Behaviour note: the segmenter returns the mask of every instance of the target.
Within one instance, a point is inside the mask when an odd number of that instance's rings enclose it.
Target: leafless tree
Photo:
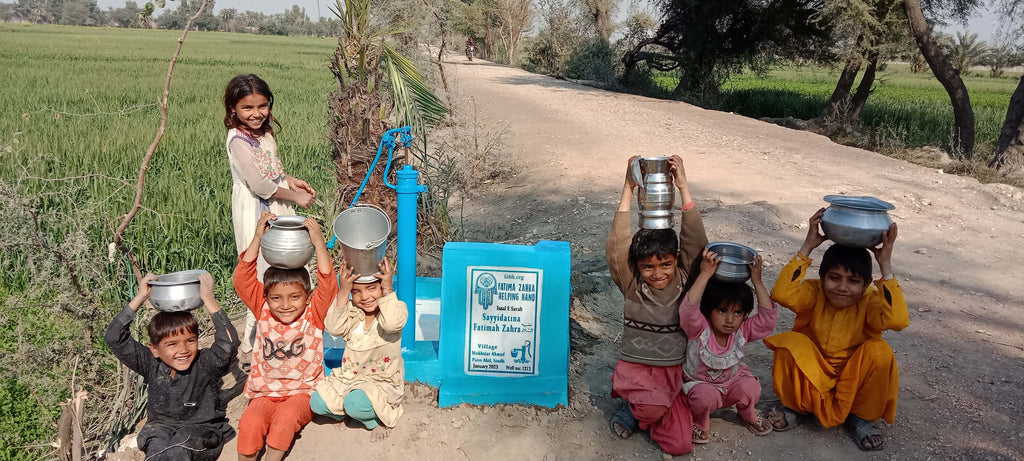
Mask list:
[[[518,67],[518,63],[515,59],[515,53],[522,37],[531,28],[533,17],[532,1],[528,0],[493,0],[489,6],[493,10],[497,25],[500,42],[507,55],[509,66]]]

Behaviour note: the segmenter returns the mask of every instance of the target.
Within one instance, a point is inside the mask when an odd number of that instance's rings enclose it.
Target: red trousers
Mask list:
[[[282,398],[263,397],[252,399],[239,420],[237,447],[238,453],[245,456],[252,456],[259,452],[264,446],[264,438],[267,446],[276,450],[286,451],[290,448],[295,436],[312,418],[312,411],[309,404],[311,395],[302,393]]]
[[[687,406],[686,395],[682,394],[682,366],[661,367],[640,364],[619,360],[612,374],[612,397],[623,397],[629,404],[631,412],[638,420],[641,429],[649,429],[651,438],[665,452],[672,455],[681,455],[693,451],[692,434],[693,419],[690,410]]]

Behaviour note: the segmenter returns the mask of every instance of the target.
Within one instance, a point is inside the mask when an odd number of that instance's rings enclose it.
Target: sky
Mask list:
[[[327,6],[333,4],[333,1],[321,0],[215,0],[215,11],[225,8],[234,8],[240,11],[251,10],[269,14],[280,13],[294,5],[298,5],[306,10],[307,15],[314,19],[319,16],[328,17],[332,14]],[[975,14],[969,22],[966,29],[978,34],[980,39],[991,42],[997,20],[996,12],[986,10]],[[98,0],[98,5],[104,9],[124,6],[124,0]],[[960,24],[952,24],[942,29],[947,33],[954,34],[965,29]],[[627,1],[621,0],[620,14],[626,9]],[[177,2],[168,0],[167,5],[175,7]],[[146,0],[135,0],[139,5],[143,4]]]

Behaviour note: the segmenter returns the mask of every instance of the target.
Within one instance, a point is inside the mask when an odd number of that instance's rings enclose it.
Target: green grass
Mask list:
[[[93,337],[84,334],[85,322],[54,305],[60,294],[47,289],[29,292],[33,274],[59,279],[67,276],[62,267],[31,267],[27,249],[9,243],[31,241],[33,223],[0,219],[5,234],[0,259],[0,325],[5,330],[0,348],[6,359],[0,366],[0,433],[0,460],[45,458],[59,412],[56,404],[67,397],[74,357],[83,357],[78,383],[88,386],[109,386],[115,377],[100,337],[108,320],[127,301],[130,291],[125,262],[105,263],[106,248],[121,215],[130,209],[140,162],[160,122],[158,99],[180,32],[8,24],[0,25],[0,145],[0,182],[29,198],[40,217],[41,232],[53,246],[68,252],[82,251],[103,266],[89,274],[95,288],[98,280],[117,280],[117,286],[102,293],[100,305],[69,307],[98,313]],[[325,137],[326,96],[334,84],[326,62],[337,44],[331,39],[196,32],[189,33],[172,81],[167,130],[147,172],[142,210],[124,235],[144,271],[159,273],[195,268],[208,269],[218,282],[218,299],[233,299],[230,275],[237,259],[230,216],[231,177],[225,149],[223,91],[228,80],[238,73],[255,73],[267,80],[275,94],[274,114],[284,126],[277,137],[286,172],[309,181],[325,197],[331,196],[335,187],[329,144]],[[98,389],[90,398],[86,413],[99,417],[111,404]],[[4,202],[2,218],[25,214]],[[86,243],[71,241],[79,229],[85,230]],[[82,382],[89,366],[97,382]]]
[[[172,79],[168,128],[147,172],[143,205],[147,208],[137,216],[126,234],[144,269],[158,273],[201,267],[212,271],[223,290],[230,286],[229,275],[236,257],[230,215],[231,176],[225,152],[222,96],[227,81],[238,73],[256,73],[267,81],[275,93],[274,114],[284,126],[277,136],[282,158],[288,173],[308,180],[318,191],[328,192],[334,188],[329,145],[325,138],[326,97],[333,83],[326,62],[336,43],[329,39],[194,32],[189,34]],[[18,173],[14,165],[36,160],[29,173],[44,179],[98,174],[135,182],[139,164],[159,125],[158,99],[179,32],[50,26],[0,25],[0,81],[8,82],[0,96],[0,147],[20,131],[15,151],[0,158],[0,178],[10,179]],[[86,223],[97,242],[110,238],[118,216],[130,208],[135,191],[112,180],[95,177],[76,182],[85,185],[75,200],[103,200],[108,222]],[[22,192],[31,193],[53,186],[53,182],[27,181]],[[68,202],[56,199],[46,207],[70,206]]]
[[[952,131],[953,116],[948,94],[929,71],[913,74],[905,65],[891,64],[877,74],[874,92],[869,98],[862,115],[863,122],[874,129],[885,131],[887,137],[909,147],[929,145],[948,147]],[[810,119],[818,116],[835,87],[839,70],[816,67],[785,67],[771,72],[765,77],[748,74],[733,76],[723,87],[725,97],[721,109],[756,118],[764,117]],[[976,120],[976,151],[983,155],[989,155],[1002,126],[1010,98],[1021,76],[1009,73],[1002,78],[994,79],[977,72],[964,78],[970,97]],[[670,76],[663,76],[657,80],[664,88],[674,88],[675,80]]]

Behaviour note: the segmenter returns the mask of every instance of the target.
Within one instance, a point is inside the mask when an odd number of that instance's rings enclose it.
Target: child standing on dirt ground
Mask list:
[[[698,256],[707,242],[704,226],[689,190],[682,158],[676,155],[669,158],[670,171],[683,202],[679,235],[673,229],[640,229],[631,237],[630,227],[633,190],[636,186],[628,166],[636,156],[628,161],[621,198],[607,242],[606,255],[611,276],[624,296],[624,325],[621,354],[612,375],[612,397],[623,397],[627,402],[611,420],[612,430],[621,438],[629,437],[638,423],[640,428],[649,429],[651,437],[666,454],[677,455],[693,451],[691,438],[692,418],[682,391],[683,379],[682,365],[686,355],[687,337],[680,325],[679,308],[686,276],[682,261],[691,261]]]
[[[257,277],[257,258],[263,236],[269,226],[268,221],[277,217],[265,210],[259,219],[252,242],[241,256],[234,275],[234,285],[240,298],[257,319],[257,339],[253,355],[253,362],[244,391],[251,401],[239,420],[237,448],[240,460],[255,460],[260,450],[266,445],[266,461],[282,460],[296,435],[312,418],[309,401],[317,383],[323,376],[323,340],[324,318],[337,292],[334,269],[319,224],[310,217],[304,223],[316,253],[318,287],[314,290],[310,285],[309,272],[303,267],[295,269],[267,268],[262,284]]]
[[[339,276],[339,292],[335,303],[328,312],[325,322],[327,331],[333,335],[342,337],[346,343],[341,365],[319,383],[310,402],[313,412],[342,420],[347,415],[355,419],[371,431],[371,441],[381,441],[388,437],[403,412],[402,403],[404,396],[404,364],[401,345],[402,331],[408,317],[407,305],[398,299],[393,287],[393,272],[386,258],[378,266],[380,271],[373,276],[378,279],[367,283],[355,282],[361,277],[350,267],[345,267]]]
[[[142,377],[148,386],[147,421],[138,434],[138,445],[148,460],[217,460],[224,444],[236,434],[226,418],[226,402],[221,401],[222,378],[236,354],[239,343],[237,332],[215,298],[212,275],[205,273],[199,276],[201,298],[215,326],[214,343],[207,349],[198,350],[198,322],[191,312],[160,312],[153,317],[147,328],[150,343],[148,347],[131,337],[130,327],[139,309],[152,292],[149,283],[157,279],[156,275],[148,274],[140,280],[138,294],[111,322],[105,335],[105,341],[119,360]]]
[[[684,381],[683,390],[687,397],[688,406],[693,415],[693,442],[699,444],[711,442],[708,435],[710,414],[715,410],[733,405],[749,430],[756,435],[766,435],[772,433],[773,427],[766,417],[757,411],[754,406],[759,400],[761,389],[759,381],[742,362],[744,344],[767,337],[774,329],[777,317],[777,306],[771,301],[769,293],[762,280],[762,260],[759,254],[751,266],[751,279],[757,299],[757,314],[750,316],[754,306],[754,296],[746,283],[728,283],[712,279],[721,259],[715,252],[705,249],[703,255],[693,262],[690,272],[699,274],[693,278],[679,309],[682,327],[689,338],[686,360],[683,365]]]
[[[272,113],[274,97],[266,82],[254,74],[243,74],[232,78],[227,85],[224,96],[225,115],[224,124],[227,129],[226,147],[232,175],[232,219],[237,253],[242,253],[251,242],[261,211],[269,211],[277,215],[295,215],[294,204],[306,208],[313,205],[316,192],[306,181],[286,174],[278,154],[272,122],[280,125]],[[243,363],[248,364],[254,341],[255,318],[247,312],[241,347]],[[260,254],[258,258],[257,273],[260,279],[268,266]]]
[[[860,449],[867,451],[883,449],[884,440],[874,421],[883,417],[890,425],[894,421],[898,392],[899,373],[893,350],[881,337],[884,330],[899,331],[909,325],[908,307],[892,268],[891,256],[898,229],[894,222],[883,235],[881,247],[869,250],[834,244],[824,253],[818,273],[821,280],[804,279],[812,261],[808,255],[825,240],[819,229],[825,209],[820,209],[810,218],[807,236],[797,255],[783,268],[771,293],[773,299],[797,314],[792,331],[765,338],[764,343],[774,351],[773,384],[781,403],[770,415],[775,430],[784,431],[796,426],[810,412],[827,428],[843,423]],[[872,285],[872,251],[883,276]]]

